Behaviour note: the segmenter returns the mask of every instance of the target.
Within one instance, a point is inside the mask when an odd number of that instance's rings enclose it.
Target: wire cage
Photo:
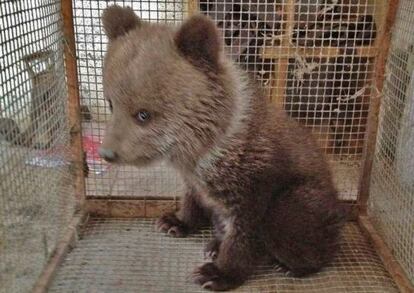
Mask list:
[[[170,238],[154,230],[154,218],[166,211],[175,210],[184,191],[184,183],[179,174],[163,162],[144,168],[111,166],[98,157],[96,150],[104,134],[105,122],[111,113],[103,97],[102,80],[102,63],[107,44],[100,19],[103,10],[112,3],[131,7],[143,20],[178,24],[189,15],[196,13],[206,14],[216,22],[221,35],[225,54],[257,80],[274,106],[282,109],[312,131],[329,160],[342,203],[353,211],[343,232],[340,252],[333,262],[321,272],[305,279],[289,277],[270,267],[263,266],[236,292],[414,292],[414,153],[412,146],[414,142],[414,2],[407,0],[137,0],[108,1],[88,0],[51,0],[39,1],[5,0],[0,3],[0,191],[0,292],[203,292],[188,280],[191,270],[203,260],[203,246],[212,237],[209,229],[185,239]]]

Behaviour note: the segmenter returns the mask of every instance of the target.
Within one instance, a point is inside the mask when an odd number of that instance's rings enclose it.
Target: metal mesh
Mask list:
[[[132,7],[141,18],[147,21],[176,23],[183,19],[186,8],[186,2],[169,0],[161,1],[157,0],[141,1],[111,1],[75,0],[73,2],[75,19],[74,20],[77,46],[78,68],[81,90],[81,102],[84,110],[83,117],[83,128],[84,142],[86,142],[87,160],[90,171],[86,183],[86,192],[88,196],[107,196],[173,197],[181,195],[183,191],[183,184],[178,174],[164,163],[159,163],[152,167],[142,168],[110,166],[101,161],[96,152],[96,144],[99,143],[104,134],[105,122],[109,114],[109,109],[104,100],[102,89],[102,63],[107,44],[107,40],[101,27],[100,18],[104,8],[115,3],[119,5]],[[92,149],[88,151],[88,142]]]
[[[228,1],[224,0],[201,0],[196,8],[213,18],[221,29],[226,54],[257,78],[277,107],[282,107],[291,115],[313,130],[331,160],[337,184],[343,199],[356,199],[361,155],[364,143],[374,60],[378,32],[382,24],[382,12],[386,1],[292,0],[281,1],[245,0]],[[75,0],[74,5],[79,69],[83,104],[85,111],[83,128],[88,140],[99,142],[104,130],[103,123],[109,113],[102,94],[102,60],[106,47],[106,38],[103,34],[99,18],[104,8],[114,1]],[[182,181],[174,171],[161,164],[151,168],[141,169],[118,167],[109,167],[91,154],[87,158],[93,172],[87,181],[87,195],[92,196],[178,196],[184,191]],[[158,22],[180,22],[191,5],[180,1],[134,0],[130,1],[116,1],[117,4],[131,6],[143,19]]]
[[[274,102],[276,107],[284,108],[290,115],[312,129],[321,145],[330,159],[338,188],[343,199],[356,199],[361,155],[363,150],[372,84],[373,63],[376,50],[376,42],[382,23],[382,14],[387,1],[296,0],[272,1],[256,0],[200,0],[200,10],[215,19],[222,30],[226,51],[234,60],[253,74],[263,85]]]
[[[369,205],[369,212],[390,247],[412,282],[414,282],[414,158],[414,55],[414,2],[409,0],[401,0],[393,33],[392,45],[387,66],[387,76],[381,108],[379,129],[372,178]]]
[[[71,157],[67,147],[69,142],[66,114],[66,87],[63,62],[60,8],[59,1],[0,1],[0,198],[0,292],[27,292],[34,284],[55,246],[56,242],[72,216],[74,204],[70,166]]]
[[[75,249],[67,256],[59,270],[49,292],[204,292],[201,288],[191,283],[190,278],[192,270],[203,262],[203,248],[211,238],[211,232],[207,230],[187,238],[173,238],[155,231],[153,220],[138,220],[96,219],[87,224]],[[290,278],[270,267],[260,267],[255,275],[251,277],[247,283],[234,292],[329,292],[333,293],[348,292],[398,292],[392,279],[386,272],[378,256],[362,234],[356,224],[349,223],[344,230],[340,252],[332,264],[321,272],[307,278]]]

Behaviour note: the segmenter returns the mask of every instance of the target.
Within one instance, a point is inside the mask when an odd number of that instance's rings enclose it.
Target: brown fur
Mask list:
[[[106,9],[102,16],[102,22],[105,29],[105,32],[109,39],[112,40],[122,35],[126,34],[126,33],[140,24],[140,22],[131,8],[122,8],[118,6],[113,6],[107,9]]]
[[[330,172],[322,154],[309,133],[281,112],[276,111],[240,71],[223,56],[214,23],[204,16],[194,16],[179,29],[157,24],[141,23],[118,37],[112,35],[104,65],[104,93],[113,105],[113,114],[108,126],[102,148],[116,155],[116,163],[140,166],[165,158],[180,171],[187,183],[189,190],[183,199],[180,211],[175,214],[167,214],[159,219],[158,228],[174,236],[185,236],[209,220],[214,224],[215,238],[206,248],[212,260],[194,271],[193,280],[205,288],[216,290],[224,290],[236,287],[244,282],[258,263],[276,261],[298,276],[314,272],[331,260],[337,248],[337,242],[343,216],[339,208]],[[108,8],[104,25],[112,27],[119,18],[120,8]],[[152,118],[144,123],[136,120],[137,113],[144,109],[150,113]],[[111,19],[111,11],[115,11],[115,18]]]
[[[187,21],[176,34],[174,39],[178,49],[186,58],[196,65],[207,66],[211,69],[218,69],[219,65],[219,56],[220,48],[219,35],[217,29],[211,26],[205,26],[203,20],[203,16],[199,15],[192,18]],[[192,36],[192,38],[188,38],[188,36]]]

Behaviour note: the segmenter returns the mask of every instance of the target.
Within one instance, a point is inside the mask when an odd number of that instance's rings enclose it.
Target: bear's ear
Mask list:
[[[109,40],[113,40],[120,36],[124,35],[129,31],[139,26],[141,22],[139,18],[133,11],[129,6],[124,8],[117,5],[113,5],[108,7],[104,11],[102,15],[102,21],[105,32]]]
[[[200,15],[196,15],[187,20],[178,31],[175,36],[175,43],[180,53],[194,64],[199,65],[207,65],[217,69],[219,65],[219,61],[221,50],[221,44],[218,31],[214,22],[206,16]]]

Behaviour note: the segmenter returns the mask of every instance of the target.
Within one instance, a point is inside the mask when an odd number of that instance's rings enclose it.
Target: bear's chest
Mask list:
[[[225,202],[224,198],[213,188],[211,188],[212,185],[203,178],[194,174],[186,174],[185,177],[186,182],[196,191],[198,201],[204,208],[209,210],[215,213],[223,214],[227,214],[227,209],[224,204]]]

